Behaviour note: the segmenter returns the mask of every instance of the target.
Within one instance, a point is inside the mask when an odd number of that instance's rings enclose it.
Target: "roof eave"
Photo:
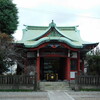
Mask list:
[[[34,42],[36,43],[29,45],[31,44],[27,45],[29,44],[24,44],[26,48],[32,48],[37,47],[42,44],[45,43],[50,42],[55,40],[59,42],[65,43],[71,47],[74,48],[83,48],[83,47],[82,43],[81,45],[77,45],[73,42],[68,39],[67,39],[63,37],[59,38],[60,37],[56,38],[58,37],[55,38],[51,37],[53,38],[47,37],[43,37],[45,38],[42,38],[37,41]]]

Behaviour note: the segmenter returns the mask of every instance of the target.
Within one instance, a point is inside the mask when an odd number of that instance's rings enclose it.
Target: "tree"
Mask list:
[[[19,57],[19,54],[17,54],[16,49],[13,44],[14,41],[12,35],[17,28],[18,22],[18,11],[15,4],[13,4],[12,0],[0,0],[0,74],[1,74],[6,71],[7,71],[9,67],[13,64],[14,64],[14,63],[16,59],[18,55]]]
[[[3,72],[7,72],[9,67],[10,67],[15,64],[15,62],[21,67],[18,69],[17,67],[18,72],[17,70],[17,74],[22,73],[18,70],[20,69],[21,71],[23,69],[23,65],[24,66],[22,61],[26,60],[25,59],[24,49],[19,47],[18,49],[15,45],[17,44],[13,43],[14,42],[13,38],[8,35],[4,33],[3,33],[1,34],[0,35],[0,74],[3,74]]]
[[[13,34],[16,29],[17,29],[18,21],[18,14],[17,16],[18,12],[18,11],[15,4],[12,3],[12,0],[0,0],[0,33],[5,33],[9,35]]]
[[[9,66],[12,64],[10,57],[11,55],[11,50],[12,52],[11,48],[12,50],[11,43],[12,39],[13,38],[9,37],[10,36],[4,33],[3,33],[1,34],[0,35],[0,74],[1,74],[6,71],[7,71]]]
[[[87,57],[87,65],[88,63],[87,70],[88,75],[89,74],[96,75],[100,75],[100,49],[98,48],[97,47],[95,51],[92,51],[92,54],[88,54]]]

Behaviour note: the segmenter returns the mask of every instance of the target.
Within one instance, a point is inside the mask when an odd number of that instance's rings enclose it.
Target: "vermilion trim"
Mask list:
[[[70,58],[68,56],[67,61],[67,65],[66,63],[67,71],[67,75],[66,73],[67,77],[66,75],[67,80],[70,80]]]
[[[40,79],[40,57],[37,57],[37,62],[36,65],[37,63],[36,67],[37,77],[38,82]]]
[[[51,54],[53,55],[49,54],[51,55],[40,55],[40,57],[65,57],[67,56],[59,55],[53,54],[55,55]]]
[[[70,50],[75,51],[79,51],[79,49],[77,48],[73,48],[68,45],[64,43],[58,42],[60,45]],[[37,50],[44,47],[50,43],[51,42],[46,42],[48,43],[44,43],[35,48],[28,48],[31,50]]]
[[[79,49],[70,47],[70,46],[64,43],[60,43],[63,47],[67,48],[73,51],[79,51]]]
[[[78,71],[76,70],[69,70],[72,72]]]
[[[37,40],[41,39],[41,38],[46,37],[52,33],[48,33],[46,34],[45,34],[41,37],[40,36]]]
[[[28,48],[31,50],[37,50],[44,47],[50,43],[44,43],[35,48]]]
[[[75,80],[75,78],[70,78],[70,80]]]
[[[78,75],[80,75],[80,52],[78,52]]]

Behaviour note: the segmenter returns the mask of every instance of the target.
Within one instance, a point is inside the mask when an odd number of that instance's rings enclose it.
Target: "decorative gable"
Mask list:
[[[48,37],[65,37],[63,35],[59,33],[54,29],[52,30],[51,31],[48,35]]]

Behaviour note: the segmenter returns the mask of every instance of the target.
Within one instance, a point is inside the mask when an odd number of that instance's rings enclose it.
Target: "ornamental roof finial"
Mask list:
[[[49,25],[51,27],[55,27],[56,25],[53,20],[52,21]]]

